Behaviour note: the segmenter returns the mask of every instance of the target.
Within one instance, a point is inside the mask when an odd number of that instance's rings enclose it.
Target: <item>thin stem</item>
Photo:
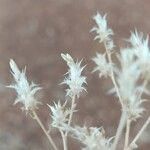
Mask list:
[[[67,147],[67,137],[62,130],[59,130],[61,134],[63,142],[63,146],[64,150],[65,150],[69,149]]]
[[[75,99],[75,95],[73,95],[72,99],[71,108],[71,112],[69,117],[68,126],[70,126],[72,120],[74,109]],[[64,136],[65,138],[66,148],[67,146],[68,141],[67,137],[68,133],[67,130]],[[63,142],[64,142],[64,141],[63,140]]]
[[[122,112],[119,124],[115,138],[115,140],[112,146],[112,150],[115,150],[117,146],[119,139],[122,133],[122,131],[124,127],[126,120],[126,116],[127,118],[126,114],[127,115],[125,111],[123,110],[123,112]],[[121,104],[122,108],[123,109],[123,105],[122,101],[123,103],[121,96],[121,94],[120,94],[118,86],[115,79],[113,68],[111,66],[111,79],[115,88],[117,95]],[[111,53],[107,48],[106,42],[104,42],[104,44],[108,58],[109,63],[112,64],[113,64],[112,62]]]
[[[60,132],[62,137],[64,150],[67,150],[68,149],[67,145],[68,141],[67,137],[68,133],[66,130],[65,134],[61,129]],[[75,98],[75,94],[72,98],[71,109],[71,111],[68,122],[68,127],[71,123],[71,122],[74,110]],[[65,103],[65,105],[66,105],[66,104]]]
[[[75,94],[72,98],[71,108],[71,112],[69,118],[68,125],[70,125],[72,120],[74,110],[75,98]],[[67,131],[65,135],[66,137],[67,135]]]
[[[131,119],[128,119],[127,121],[126,130],[125,139],[124,150],[126,150],[128,148],[129,138],[130,131]]]
[[[129,146],[128,149],[131,147],[132,147],[132,145],[136,143],[139,138],[142,134],[145,129],[146,129],[150,122],[150,117],[148,117],[148,118],[141,129],[135,137],[132,142]]]
[[[112,150],[116,150],[116,149],[118,142],[123,130],[127,117],[127,115],[125,111],[123,109],[121,116],[118,128],[116,134],[114,142],[112,146]]]
[[[118,86],[116,82],[113,70],[112,66],[111,68],[111,79],[116,91],[118,97],[122,107],[123,108],[122,100],[119,90]],[[106,43],[105,41],[104,44],[108,58],[109,63],[112,64],[114,64],[112,62],[111,53],[107,48]]]
[[[43,124],[39,118],[36,112],[34,111],[32,111],[33,115],[33,119],[35,119],[45,134],[48,139],[54,150],[58,150],[53,140],[50,135],[49,135],[47,130],[45,128]]]

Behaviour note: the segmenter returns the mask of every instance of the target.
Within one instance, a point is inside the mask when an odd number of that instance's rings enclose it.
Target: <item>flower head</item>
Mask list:
[[[75,96],[79,97],[81,92],[84,90],[86,91],[85,86],[84,88],[84,84],[86,84],[86,77],[81,75],[82,72],[85,66],[81,67],[81,62],[83,61],[77,62],[79,61],[75,62],[74,62],[73,58],[68,54],[61,54],[62,58],[66,61],[69,68],[68,72],[65,74],[69,75],[64,79],[65,80],[61,83],[64,84],[68,85],[69,88],[65,91],[67,91],[67,95],[71,97],[74,96]]]
[[[111,35],[112,37],[113,33],[112,29],[108,28],[107,24],[106,15],[106,14],[103,16],[100,15],[102,14],[96,13],[98,14],[93,17],[93,18],[95,21],[97,25],[96,27],[93,27],[91,31],[95,31],[97,33],[97,37],[96,35],[95,40],[98,39],[99,39],[100,44],[101,42],[105,42],[105,45],[107,49],[112,50],[114,48],[114,44],[112,38],[111,40]]]
[[[149,78],[150,74],[150,60],[149,62],[150,54],[150,49],[148,43],[149,45],[148,41],[149,43],[149,38],[148,36],[144,37],[144,34],[141,32],[137,32],[137,30],[134,31],[136,32],[131,32],[131,35],[128,41],[130,42],[133,50],[135,54],[135,55],[137,58],[141,72],[143,79],[144,77]]]
[[[69,121],[69,116],[71,112],[71,110],[66,108],[65,106],[61,105],[61,104],[60,102],[56,103],[58,104],[54,103],[54,106],[52,106],[48,105],[50,109],[52,114],[51,113],[52,121],[52,126],[57,128],[65,130],[65,129],[67,125],[68,119]],[[75,104],[74,107],[75,109]],[[74,111],[75,113],[75,110]]]
[[[32,84],[29,83],[25,74],[26,73],[26,69],[23,69],[21,72],[15,62],[11,59],[10,62],[11,74],[13,75],[15,82],[15,83],[7,87],[15,89],[18,95],[17,94],[17,98],[14,103],[15,104],[19,103],[19,102],[23,104],[23,105],[22,109],[26,111],[27,112],[31,110],[33,110],[37,108],[37,106],[40,102],[39,103],[35,97],[36,92],[41,89],[40,87],[32,82],[30,83]]]
[[[134,120],[139,117],[142,113],[144,109],[142,105],[141,95],[143,91],[144,93],[145,91],[145,87],[144,87],[138,83],[140,78],[141,72],[141,71],[139,68],[139,64],[138,62],[132,49],[126,48],[128,49],[125,49],[121,50],[120,55],[118,55],[118,59],[119,59],[121,65],[121,69],[116,72],[117,77],[116,80],[118,85],[118,89],[121,96],[121,103],[123,107],[127,112],[128,113],[128,117]]]
[[[76,128],[72,129],[72,134],[74,138],[78,140],[86,146],[82,149],[85,150],[110,150],[111,146],[111,142],[112,138],[107,139],[106,137],[105,139],[105,132],[103,128],[89,127],[91,128],[83,127],[84,128],[78,127],[74,127]]]
[[[111,71],[111,67],[113,67],[112,64],[108,63],[107,59],[106,58],[106,54],[102,54],[98,53],[96,55],[92,60],[95,62],[96,66],[93,71],[93,72],[98,71],[99,71],[99,76],[101,77],[102,76],[106,77],[110,75]]]
[[[133,46],[131,47],[138,48],[142,45],[144,45],[142,44],[146,42],[144,39],[144,34],[142,32],[138,32],[135,28],[135,30],[133,33],[131,30],[131,34],[130,37],[127,41]]]
[[[132,98],[132,102],[131,100],[129,104],[126,108],[128,116],[129,119],[135,121],[136,121],[136,119],[140,118],[142,114],[145,110],[143,106],[142,106],[144,101],[140,99],[136,99],[134,98],[133,100]],[[139,97],[135,97],[137,98]]]

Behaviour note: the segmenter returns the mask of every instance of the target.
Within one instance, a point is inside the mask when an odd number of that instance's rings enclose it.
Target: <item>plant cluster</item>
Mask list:
[[[96,26],[92,28],[91,32],[96,32],[95,40],[97,40],[101,43],[104,44],[105,52],[101,53],[97,53],[92,59],[96,65],[92,72],[98,72],[100,77],[109,78],[112,80],[113,88],[108,92],[115,95],[119,102],[121,107],[121,115],[119,124],[116,133],[113,137],[105,137],[105,131],[103,127],[89,127],[84,126],[82,127],[75,125],[72,121],[73,114],[76,112],[76,106],[80,97],[82,92],[86,90],[86,77],[82,73],[85,67],[81,65],[82,61],[77,61],[73,59],[71,55],[67,54],[61,54],[62,59],[64,60],[69,68],[64,80],[61,84],[67,85],[66,93],[66,97],[70,97],[68,98],[64,102],[60,101],[56,102],[52,105],[47,104],[50,111],[50,115],[51,121],[50,127],[57,128],[62,138],[63,148],[64,150],[68,150],[68,137],[71,137],[77,140],[83,144],[82,150],[116,150],[118,146],[119,140],[123,133],[123,129],[126,128],[123,150],[132,150],[138,147],[137,141],[150,122],[150,116],[147,120],[132,141],[130,141],[130,129],[132,121],[136,122],[138,118],[142,116],[142,114],[145,110],[142,103],[146,100],[142,98],[142,94],[149,94],[147,87],[147,85],[150,80],[150,57],[149,38],[148,36],[144,36],[142,32],[135,31],[131,33],[130,37],[126,40],[127,44],[127,47],[123,48],[118,52],[115,49],[115,45],[112,38],[114,34],[113,30],[109,28],[106,19],[106,15],[102,16],[101,14],[97,13],[93,18],[96,23]],[[11,72],[14,78],[14,83],[7,87],[15,89],[17,93],[17,98],[13,104],[22,103],[22,110],[28,115],[35,119],[42,129],[43,130],[51,145],[51,149],[58,150],[58,148],[55,142],[51,137],[51,133],[48,128],[47,130],[38,116],[36,111],[40,103],[35,95],[42,88],[32,82],[29,82],[26,76],[26,68],[20,71],[14,60],[10,60],[10,64]],[[115,63],[112,58],[112,54],[118,61],[118,63]]]

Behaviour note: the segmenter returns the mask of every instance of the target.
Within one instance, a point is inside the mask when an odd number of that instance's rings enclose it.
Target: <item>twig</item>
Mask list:
[[[123,110],[121,116],[119,124],[115,138],[115,140],[112,146],[112,150],[115,150],[117,146],[118,141],[122,133],[122,131],[124,127],[124,125],[126,121],[126,116],[127,118],[126,114],[127,115],[123,108],[122,98],[121,97],[118,86],[116,82],[113,70],[112,66],[111,69],[111,79],[115,88],[117,95],[121,104]],[[107,49],[106,42],[104,42],[104,44],[108,58],[109,63],[112,64],[111,52]]]
[[[129,146],[128,149],[131,147],[132,147],[132,145],[136,143],[136,142],[139,138],[148,125],[149,125],[150,121],[150,117],[148,117],[147,121],[146,121],[141,129],[135,137]]]
[[[75,94],[72,98],[71,108],[71,112],[69,118],[68,125],[72,124],[71,123],[74,110],[75,98]],[[67,136],[67,131],[65,135]]]
[[[71,109],[71,111],[68,122],[68,127],[71,123],[71,122],[74,110],[75,98],[75,94],[72,98]],[[61,133],[63,141],[64,149],[65,150],[67,150],[67,145],[68,141],[67,136],[68,132],[66,130],[65,134],[63,133],[64,134]],[[62,131],[61,130],[61,132],[62,132]]]
[[[128,119],[127,121],[126,130],[125,139],[124,150],[126,150],[128,148],[129,138],[130,131],[131,119]]]
[[[112,146],[112,150],[116,150],[117,145],[120,137],[122,133],[122,131],[124,127],[127,117],[127,115],[125,111],[123,110],[121,115],[119,124],[116,134],[114,142]]]
[[[61,134],[62,137],[64,150],[65,150],[69,149],[67,147],[67,137],[62,130],[59,130]]]
[[[123,105],[121,96],[119,91],[118,86],[116,82],[113,70],[112,66],[111,69],[111,79],[116,91],[118,97],[122,107],[123,109]],[[112,64],[114,64],[112,62],[111,53],[107,48],[106,43],[105,41],[104,44],[108,58],[109,63]]]
[[[58,150],[53,140],[50,135],[49,135],[47,130],[45,128],[43,124],[39,118],[36,112],[34,111],[32,111],[33,115],[33,119],[35,119],[45,134],[48,139],[54,150]]]

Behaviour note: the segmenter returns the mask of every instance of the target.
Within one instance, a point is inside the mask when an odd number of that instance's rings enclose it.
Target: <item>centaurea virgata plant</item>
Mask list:
[[[66,98],[64,104],[61,104],[61,102],[56,103],[55,102],[53,106],[49,105],[48,104],[49,108],[50,108],[52,121],[51,126],[57,128],[60,132],[62,137],[64,150],[67,150],[68,148],[67,140],[68,132],[69,130],[70,132],[72,117],[74,112],[76,112],[75,108],[76,106],[76,98],[79,98],[82,91],[86,91],[85,87],[84,87],[86,83],[86,77],[84,76],[82,76],[82,72],[85,66],[81,67],[81,62],[83,61],[78,62],[78,61],[75,62],[72,57],[68,54],[61,54],[61,56],[65,61],[67,64],[69,68],[67,73],[65,74],[66,76],[64,80],[61,84],[63,84],[67,85],[66,93],[66,97],[69,97],[71,101],[71,106],[67,107],[68,100]]]
[[[66,84],[68,87],[68,89],[66,91],[66,95],[70,96],[72,102],[71,103],[71,113],[69,118],[68,125],[72,124],[71,123],[72,117],[74,110],[76,96],[78,99],[82,91],[86,91],[85,87],[84,86],[86,83],[86,77],[81,75],[82,72],[85,66],[81,67],[81,62],[83,61],[77,62],[79,61],[75,62],[73,59],[69,54],[61,54],[62,58],[66,61],[69,68],[67,73],[66,74],[68,75],[64,80],[62,83],[62,84]]]
[[[56,146],[51,137],[48,133],[44,126],[40,120],[35,110],[38,109],[38,104],[41,104],[41,102],[39,102],[35,96],[35,94],[42,88],[32,82],[30,84],[28,80],[27,81],[26,72],[26,68],[21,71],[19,69],[17,65],[14,60],[11,59],[10,61],[10,65],[11,73],[13,76],[15,81],[16,82],[7,87],[15,89],[17,94],[17,97],[14,104],[16,104],[20,102],[23,105],[21,109],[26,111],[26,114],[30,114],[33,119],[35,119],[42,129],[46,135],[50,143],[55,150],[57,150]]]
[[[131,122],[136,120],[136,119],[140,117],[144,110],[142,104],[144,100],[141,97],[143,93],[147,91],[146,89],[146,85],[148,81],[148,75],[150,68],[149,64],[150,64],[148,59],[150,55],[149,56],[150,52],[148,44],[148,36],[144,39],[143,33],[138,33],[135,29],[135,32],[131,32],[131,36],[128,40],[131,46],[120,50],[120,54],[117,54],[117,57],[120,64],[120,67],[112,61],[111,54],[116,52],[113,49],[114,46],[111,46],[111,50],[107,45],[112,45],[113,41],[111,36],[113,35],[112,29],[109,29],[107,25],[106,15],[102,16],[98,13],[94,18],[95,22],[96,22],[97,26],[92,29],[92,31],[96,31],[97,35],[95,39],[99,39],[99,42],[104,44],[105,50],[107,51],[103,54],[97,54],[97,56],[93,58],[93,61],[97,64],[93,71],[99,71],[100,76],[110,77],[112,80],[114,87],[111,91],[116,93],[116,95],[119,99],[121,106],[122,113],[119,124],[114,141],[112,145],[112,150],[115,150],[116,148],[124,127],[126,124],[126,130],[124,150],[131,149],[131,146],[133,149],[133,144],[134,144],[135,147],[136,140],[132,145],[129,145],[129,138],[130,126]],[[139,82],[142,78],[142,82],[140,85]],[[107,58],[105,57],[105,53],[107,54]],[[142,66],[146,65],[146,69]],[[104,66],[105,63],[106,69]],[[107,68],[110,67],[110,69]]]
[[[82,73],[85,67],[81,65],[82,61],[75,61],[70,54],[61,54],[62,59],[67,63],[68,69],[67,73],[65,74],[65,78],[61,84],[65,85],[67,86],[65,100],[63,101],[54,102],[53,105],[48,104],[50,112],[50,129],[47,129],[44,126],[40,120],[36,112],[40,103],[37,98],[36,94],[41,88],[37,85],[32,82],[31,83],[27,80],[26,73],[26,68],[20,71],[18,67],[14,61],[10,60],[11,75],[13,75],[15,82],[8,87],[16,90],[17,94],[17,98],[14,103],[20,103],[23,105],[22,108],[26,113],[26,115],[30,115],[34,119],[35,119],[42,129],[47,137],[52,146],[50,149],[58,150],[53,140],[50,135],[50,130],[52,127],[57,129],[59,131],[62,138],[63,150],[68,150],[68,137],[71,137],[77,140],[85,146],[81,150],[117,150],[121,136],[123,132],[124,127],[126,127],[123,149],[126,150],[132,150],[137,147],[137,141],[150,122],[150,116],[146,121],[143,126],[132,141],[130,143],[130,133],[131,123],[141,117],[145,110],[143,106],[144,99],[143,98],[143,93],[148,95],[147,85],[150,79],[150,64],[149,60],[150,56],[149,37],[140,32],[136,30],[132,32],[130,38],[126,40],[128,42],[128,46],[121,49],[118,53],[114,48],[115,46],[112,37],[114,34],[112,29],[108,27],[106,15],[102,16],[102,15],[98,13],[94,18],[96,25],[91,31],[95,31],[97,35],[96,35],[95,39],[98,39],[100,43],[104,43],[105,52],[101,53],[97,53],[95,57],[92,59],[96,65],[92,72],[99,72],[99,77],[110,78],[113,84],[113,88],[109,90],[109,93],[114,94],[117,98],[121,106],[121,115],[119,124],[116,133],[113,137],[106,137],[103,127],[99,128],[95,127],[87,127],[85,126],[81,127],[74,124],[73,119],[73,115],[76,111],[77,99],[79,99],[83,91],[86,91],[85,84],[86,86],[86,77],[82,75]],[[112,55],[116,56],[117,63],[113,62]]]

